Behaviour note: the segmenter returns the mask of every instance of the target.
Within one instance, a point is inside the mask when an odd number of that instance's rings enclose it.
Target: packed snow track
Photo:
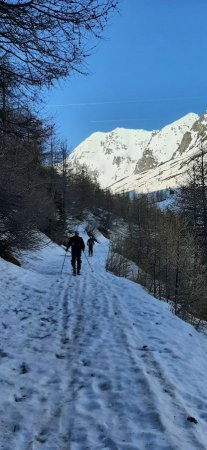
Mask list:
[[[81,276],[72,277],[68,253],[62,273],[61,269],[64,256],[64,249],[53,244],[48,245],[40,251],[23,255],[23,268],[15,267],[1,260],[1,316],[0,375],[1,402],[0,417],[0,450],[7,450],[203,450],[207,449],[207,390],[206,383],[207,363],[206,359],[207,341],[204,335],[199,334],[189,325],[176,318],[170,311],[168,305],[154,299],[140,286],[128,280],[116,277],[104,270],[109,242],[100,235],[93,258],[89,258],[92,270],[83,254]],[[82,235],[86,243],[87,236],[83,231]]]

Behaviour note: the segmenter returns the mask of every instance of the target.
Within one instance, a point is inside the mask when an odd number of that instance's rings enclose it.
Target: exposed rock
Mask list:
[[[176,151],[173,155],[172,158],[173,159],[178,155],[180,154],[181,155],[186,151],[190,144],[192,139],[191,134],[191,132],[186,132],[183,137],[181,142]]]
[[[134,174],[137,174],[144,171],[148,170],[157,166],[157,162],[151,150],[147,149],[146,149],[143,154],[142,158],[137,162],[134,172]]]
[[[111,164],[115,165],[114,164],[118,166],[119,167],[124,158],[119,156],[114,156],[113,163]]]

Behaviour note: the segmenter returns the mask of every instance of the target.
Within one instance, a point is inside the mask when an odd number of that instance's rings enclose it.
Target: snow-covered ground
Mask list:
[[[0,338],[0,450],[7,450],[172,450],[196,450],[207,449],[207,386],[206,382],[207,364],[207,341],[205,336],[196,332],[190,325],[183,322],[171,313],[167,304],[155,300],[143,288],[129,280],[118,278],[105,271],[105,261],[109,242],[100,236],[95,248],[95,255],[89,260],[94,272],[92,272],[83,254],[82,273],[80,277],[71,276],[70,259],[68,255],[61,275],[64,252],[62,248],[52,244],[35,253],[26,253],[23,258],[23,267],[19,268],[0,259],[0,301],[1,319]],[[88,237],[83,233],[85,242]]]

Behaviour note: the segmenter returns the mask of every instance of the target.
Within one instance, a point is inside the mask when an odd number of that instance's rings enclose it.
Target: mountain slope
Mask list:
[[[126,192],[133,192],[148,193],[157,191],[163,189],[179,187],[187,182],[188,178],[188,171],[195,157],[199,155],[201,148],[206,148],[207,138],[207,114],[205,114],[196,120],[190,130],[185,132],[176,150],[172,155],[171,159],[163,163],[152,169],[145,170],[137,174],[136,169],[131,176],[125,177],[117,182],[112,184],[110,187],[111,191],[115,193]],[[207,154],[203,157],[207,160]]]
[[[153,132],[141,130],[135,130],[117,129],[107,133],[102,133],[98,132],[93,134],[77,147],[68,158],[69,163],[74,167],[77,164],[86,165],[92,171],[97,172],[99,181],[102,187],[106,187],[112,182],[132,173],[136,166],[137,160],[142,157],[144,150],[150,142]]]
[[[153,168],[157,177],[157,168],[169,161],[173,162],[168,168],[170,177],[175,174],[176,164],[173,170],[174,163],[185,153],[188,159],[187,151],[194,150],[195,141],[201,134],[204,127],[204,121],[206,127],[206,119],[205,115],[200,118],[197,114],[191,113],[172,123],[159,130],[153,131],[120,129],[116,129],[108,133],[94,133],[77,147],[68,158],[69,165],[74,169],[79,165],[84,165],[88,167],[90,171],[96,173],[98,181],[103,188],[113,185],[115,191],[119,191],[120,181],[128,176],[127,183],[125,183],[126,190],[128,183],[133,186],[133,180],[138,180],[143,178],[144,174],[150,172],[150,178],[153,173]],[[115,188],[114,183],[118,183]],[[141,185],[144,185],[141,179]]]

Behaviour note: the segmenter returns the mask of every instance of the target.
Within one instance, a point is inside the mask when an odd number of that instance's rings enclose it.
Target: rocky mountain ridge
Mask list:
[[[81,166],[86,166],[90,172],[96,174],[98,181],[103,188],[109,187],[114,192],[129,191],[150,192],[171,187],[176,187],[185,182],[185,178],[191,158],[198,153],[201,146],[201,142],[205,141],[207,134],[207,113],[201,116],[194,113],[189,113],[180,119],[164,127],[160,130],[147,131],[145,130],[133,130],[118,128],[107,133],[99,132],[94,133],[81,143],[71,154],[68,158],[68,163],[73,170]]]

